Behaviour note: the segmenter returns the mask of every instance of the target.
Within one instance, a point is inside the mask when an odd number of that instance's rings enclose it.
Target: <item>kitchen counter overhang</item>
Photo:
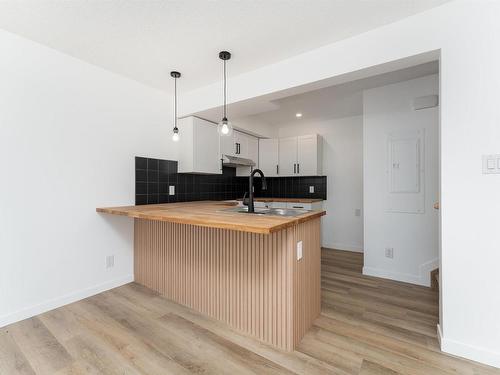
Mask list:
[[[233,206],[235,203],[207,201],[175,203],[151,205],[129,206],[102,208],[97,208],[96,212],[126,216],[133,218],[168,222],[223,229],[227,229],[251,233],[268,234],[273,233],[304,222],[318,218],[326,214],[326,211],[311,211],[301,215],[292,217],[284,217],[269,215],[263,215],[223,211]]]

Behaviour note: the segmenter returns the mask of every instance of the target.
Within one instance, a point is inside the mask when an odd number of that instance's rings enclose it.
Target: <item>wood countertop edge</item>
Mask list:
[[[246,224],[235,224],[219,222],[208,222],[207,219],[186,218],[156,215],[152,213],[127,212],[121,211],[118,208],[96,208],[96,212],[101,213],[128,217],[136,219],[140,219],[157,221],[170,222],[180,224],[191,225],[212,228],[232,230],[249,233],[264,234],[269,234],[280,231],[285,229],[326,215],[326,211],[314,211],[310,213],[296,217],[287,222],[279,223],[267,228],[261,226],[257,227]]]

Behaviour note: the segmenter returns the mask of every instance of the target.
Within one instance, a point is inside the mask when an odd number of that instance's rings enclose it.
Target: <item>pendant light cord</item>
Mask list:
[[[174,128],[177,128],[177,78],[174,78]]]
[[[222,117],[226,118],[227,117],[226,108],[226,99],[227,95],[226,90],[227,92],[227,87],[226,80],[227,82],[226,73],[226,60],[224,60],[223,63],[224,81],[224,116]]]

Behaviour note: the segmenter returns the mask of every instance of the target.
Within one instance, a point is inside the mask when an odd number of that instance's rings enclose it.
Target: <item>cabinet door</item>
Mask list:
[[[194,154],[193,159],[193,172],[203,173],[218,174],[222,173],[221,163],[219,151],[219,136],[216,125],[202,119],[194,118],[193,121],[193,150]]]
[[[311,176],[319,174],[318,169],[318,135],[308,135],[306,136],[299,136],[297,140],[297,174],[304,176]]]
[[[225,155],[236,156],[236,149],[235,144],[234,131],[233,134],[229,136],[220,136],[220,138],[221,152],[220,150],[221,155]]]
[[[287,138],[283,138],[279,139],[279,176],[292,176],[297,174],[297,137],[291,137]]]
[[[258,150],[259,154],[259,167],[267,177],[276,176],[278,175],[279,156],[278,152],[279,148],[279,139],[259,139],[259,146]]]
[[[292,209],[300,209],[311,210],[312,208],[312,204],[310,203],[299,203],[287,202],[287,208]]]
[[[243,158],[248,158],[248,140],[249,136],[243,133],[236,131],[234,131],[235,153],[236,156]]]
[[[258,138],[252,136],[248,136],[247,141],[247,158],[255,162],[255,164],[254,168],[259,168],[259,145]]]

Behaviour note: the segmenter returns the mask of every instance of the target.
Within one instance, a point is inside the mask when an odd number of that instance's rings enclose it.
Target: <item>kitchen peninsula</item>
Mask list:
[[[104,208],[97,208],[97,212],[134,217],[134,274],[136,282],[156,291],[168,298],[226,323],[236,329],[282,349],[293,350],[320,312],[320,220],[326,211],[305,211],[296,216],[281,216],[241,213],[234,210],[233,204],[225,202],[187,202],[181,203]]]

